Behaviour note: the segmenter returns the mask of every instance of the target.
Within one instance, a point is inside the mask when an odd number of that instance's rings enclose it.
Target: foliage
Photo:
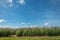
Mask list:
[[[22,36],[59,36],[60,34],[60,27],[44,27],[42,28],[26,28],[14,29],[0,29],[0,37],[6,37],[11,35]]]

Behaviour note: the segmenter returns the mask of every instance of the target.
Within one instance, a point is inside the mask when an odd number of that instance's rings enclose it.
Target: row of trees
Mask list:
[[[60,27],[53,27],[47,28],[49,27],[45,27],[41,28],[26,28],[14,29],[0,29],[0,37],[4,37],[5,36],[6,37],[11,35],[22,36],[59,36],[60,34]]]
[[[5,28],[1,29],[0,30],[0,37],[7,37],[11,35],[15,35],[16,31],[15,29],[6,29],[8,28],[4,29]]]
[[[38,28],[26,29],[17,30],[16,33],[17,36],[59,36],[60,34],[60,28],[56,27],[52,28]]]

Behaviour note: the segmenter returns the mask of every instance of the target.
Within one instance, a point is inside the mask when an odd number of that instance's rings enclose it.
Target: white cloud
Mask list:
[[[28,22],[27,23],[23,22],[18,22],[19,27],[25,28],[25,27],[29,28],[27,27],[31,28],[38,27],[38,25],[34,25]]]
[[[27,23],[24,22],[22,22],[20,23],[25,25]]]
[[[7,2],[12,3],[14,1],[12,0],[7,0]]]
[[[2,26],[3,25],[0,25],[0,29]]]
[[[32,28],[38,27],[38,25],[30,25],[31,29]]]
[[[0,28],[17,28],[9,25],[0,25]]]
[[[34,27],[38,27],[38,25],[34,25]]]
[[[18,3],[21,4],[25,4],[25,0],[19,0]]]
[[[6,22],[6,20],[2,19],[0,19],[0,23]]]
[[[13,1],[11,0],[0,0],[0,7],[4,8],[8,8],[12,6],[13,5]]]
[[[30,25],[31,29],[33,26],[34,25]]]
[[[24,5],[25,4],[25,0],[17,0],[16,2],[12,0],[0,0],[0,7],[5,8],[16,7],[18,8],[20,4]],[[14,2],[14,3],[13,4],[13,2]],[[17,5],[17,3],[18,3],[18,4]],[[16,4],[16,5],[15,6],[15,4]]]
[[[45,26],[48,26],[50,24],[48,23],[44,23]]]
[[[8,4],[9,2],[9,7],[12,7],[13,5],[13,0],[7,0]]]

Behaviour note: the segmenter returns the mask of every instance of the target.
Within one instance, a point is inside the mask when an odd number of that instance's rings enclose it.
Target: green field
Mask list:
[[[0,37],[0,40],[60,40],[60,36],[56,36],[55,38],[55,36],[51,37],[52,36],[48,37],[50,36],[43,36],[39,37]]]

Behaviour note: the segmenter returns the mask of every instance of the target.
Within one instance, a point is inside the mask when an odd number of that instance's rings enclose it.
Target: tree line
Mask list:
[[[13,29],[10,28],[6,29],[8,28],[1,29],[0,27],[0,37],[7,37],[11,35],[15,35],[19,37],[20,36],[59,36],[60,34],[60,27],[44,27],[42,28],[25,28]]]

